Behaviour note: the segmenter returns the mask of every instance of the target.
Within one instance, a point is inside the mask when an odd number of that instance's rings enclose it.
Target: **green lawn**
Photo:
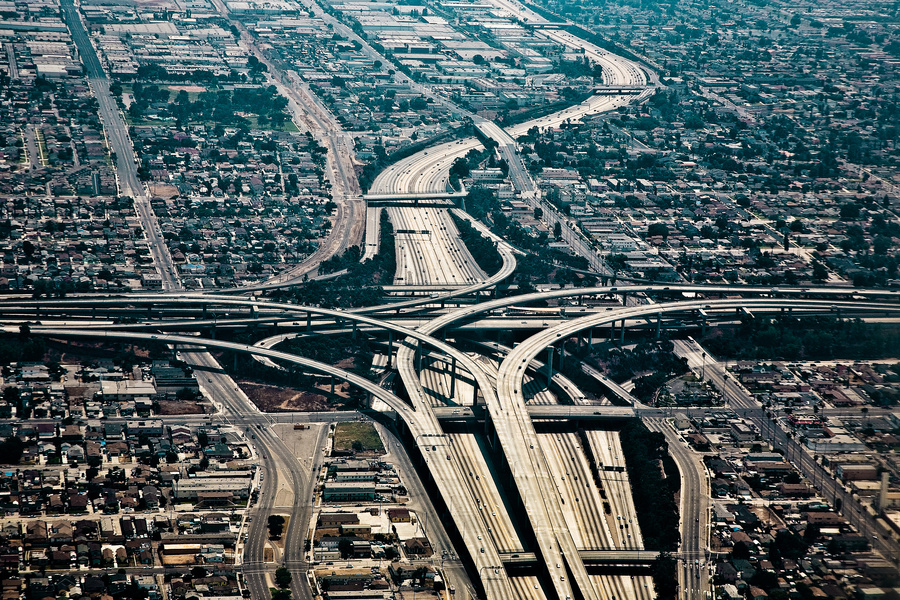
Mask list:
[[[354,450],[354,442],[360,442],[356,447],[357,450],[367,451],[384,452],[384,446],[377,432],[372,424],[367,422],[341,422],[336,425],[334,437],[334,450]]]

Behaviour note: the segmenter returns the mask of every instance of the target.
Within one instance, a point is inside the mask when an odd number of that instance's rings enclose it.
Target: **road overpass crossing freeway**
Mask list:
[[[635,316],[642,316],[641,310],[649,310],[648,314],[668,311],[674,304],[676,309],[710,308],[713,302],[721,303],[725,309],[743,305],[734,301],[703,301],[647,306],[613,311],[618,317],[602,314],[578,319],[552,329],[553,335],[543,340],[540,334],[522,343],[502,364],[497,386],[498,404],[492,404],[489,396],[485,393],[485,402],[507,460],[513,470],[513,476],[525,503],[531,523],[542,551],[547,547],[560,550],[556,555],[564,559],[555,563],[544,554],[546,568],[553,578],[565,583],[566,573],[576,580],[580,592],[587,597],[596,592],[592,586],[562,517],[562,513],[550,482],[546,477],[547,469],[541,462],[543,458],[533,451],[537,442],[537,438],[521,397],[517,392],[522,388],[524,371],[520,365],[529,363],[544,348],[554,343],[561,334],[556,332],[575,323],[573,333],[590,326],[614,321],[628,312],[633,312]],[[488,305],[495,307],[505,303],[501,300],[459,310],[444,317],[439,317],[419,330],[433,334],[463,314],[475,314]],[[756,299],[744,301],[763,307],[768,304],[784,307],[783,300]],[[412,358],[408,349],[401,348],[398,352],[398,364],[411,364]],[[418,377],[413,373],[403,377],[407,386],[419,386]],[[525,355],[522,351],[523,346],[535,350]],[[900,307],[889,305],[890,309],[900,313]],[[548,294],[534,294],[539,298]],[[800,300],[793,303],[814,302]],[[542,343],[532,342],[537,337]],[[528,346],[531,341],[535,348]]]
[[[133,307],[174,306],[193,307],[200,313],[215,306],[253,309],[253,315],[262,318],[270,311],[301,316],[307,314],[325,314],[353,321],[353,315],[373,315],[395,313],[400,309],[432,304],[485,290],[513,272],[515,265],[512,248],[501,248],[501,253],[508,252],[509,259],[501,270],[491,278],[493,282],[483,282],[450,290],[446,294],[356,309],[328,311],[324,309],[257,298],[246,298],[224,295],[181,293],[177,295],[141,294],[115,296],[91,295],[75,298],[24,299],[20,297],[9,297],[0,302],[0,314],[32,314],[36,319],[54,314],[54,311],[96,308],[99,312],[105,307]],[[768,297],[782,300],[781,304],[773,303],[772,307],[791,311],[793,301],[816,298],[824,300],[834,299],[833,306],[836,316],[840,317],[838,300],[856,300],[850,306],[865,307],[867,302],[879,301],[900,304],[900,290],[871,288],[795,287],[730,286],[689,284],[685,285],[638,284],[625,286],[605,286],[555,289],[492,300],[460,308],[434,319],[427,328],[436,331],[476,315],[517,305],[525,306],[534,302],[594,296],[623,297],[640,294],[680,298],[687,294],[697,294],[707,297],[734,295]],[[697,300],[697,304],[686,304],[682,312],[703,310],[702,303],[709,300]],[[735,308],[751,310],[756,308],[749,306]],[[829,308],[824,303],[818,303],[814,306]],[[621,320],[621,313],[615,312],[616,320]],[[638,318],[645,321],[646,315]]]

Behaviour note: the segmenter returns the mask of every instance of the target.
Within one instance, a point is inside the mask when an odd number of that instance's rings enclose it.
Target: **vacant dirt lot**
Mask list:
[[[177,415],[200,414],[204,414],[203,406],[200,403],[192,401],[172,401],[164,400],[159,402],[161,415]]]
[[[326,396],[292,388],[261,384],[244,381],[239,381],[240,387],[254,403],[262,410],[266,412],[289,411],[326,411],[332,409],[327,400]]]

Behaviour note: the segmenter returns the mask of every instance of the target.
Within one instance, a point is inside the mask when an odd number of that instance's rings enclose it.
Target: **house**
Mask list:
[[[359,518],[357,514],[351,513],[320,513],[318,521],[320,527],[339,527],[345,525],[359,524]]]
[[[411,555],[426,556],[430,556],[432,552],[430,546],[425,538],[409,538],[404,543],[404,548],[407,554]]]
[[[327,502],[366,501],[370,501],[375,499],[376,491],[376,484],[372,482],[327,482],[324,487],[323,500]]]
[[[405,508],[389,508],[386,512],[391,523],[411,523],[411,515],[409,510]]]
[[[748,598],[751,600],[767,600],[768,595],[765,591],[760,588],[754,586],[750,586]]]

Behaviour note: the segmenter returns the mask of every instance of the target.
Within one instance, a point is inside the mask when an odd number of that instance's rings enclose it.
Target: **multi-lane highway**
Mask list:
[[[455,224],[446,209],[403,207],[386,208],[394,229],[396,264],[395,285],[426,285],[467,286],[487,279],[488,275],[483,272],[460,239]]]
[[[642,101],[649,97],[655,87],[649,83],[647,74],[638,63],[613,54],[570,33],[556,29],[545,29],[540,34],[564,46],[583,52],[591,60],[602,67],[604,85],[613,87],[617,86],[644,90],[637,94],[605,95],[593,95],[582,103],[544,117],[532,120],[504,129],[475,117],[476,126],[508,152],[514,145],[510,143],[533,127],[540,129],[556,127],[568,120],[576,120],[587,115],[607,112],[629,104]],[[464,156],[472,149],[483,149],[482,145],[475,137],[439,145],[420,152],[396,163],[379,175],[373,183],[369,193],[379,194],[420,194],[445,192],[448,186],[450,169],[455,159]],[[505,157],[510,165],[512,177],[518,191],[533,193],[534,188],[526,171],[521,166],[521,159],[510,155]],[[527,10],[518,3],[504,0],[492,0],[493,4],[518,15]],[[547,23],[546,19],[528,10],[527,22],[536,24]]]

